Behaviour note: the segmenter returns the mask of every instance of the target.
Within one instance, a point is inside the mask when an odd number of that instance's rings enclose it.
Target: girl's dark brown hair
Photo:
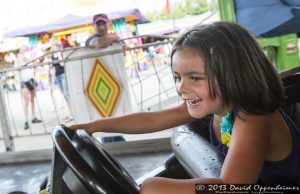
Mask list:
[[[239,110],[247,113],[262,114],[273,112],[280,106],[284,104],[285,99],[283,85],[282,81],[273,65],[268,59],[255,39],[247,30],[236,24],[228,22],[216,22],[211,24],[198,26],[195,27],[178,38],[174,45],[171,55],[171,63],[175,53],[182,48],[189,49],[199,55],[204,60],[206,73],[208,78],[210,92],[212,99],[219,95],[224,106],[230,106],[235,110]]]

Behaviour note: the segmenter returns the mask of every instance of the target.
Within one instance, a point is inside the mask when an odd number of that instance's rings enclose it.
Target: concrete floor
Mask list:
[[[0,193],[2,194],[6,194],[13,191],[22,191],[27,192],[30,194],[36,194],[38,190],[39,186],[39,185],[45,177],[50,171],[51,167],[50,162],[41,162],[37,163],[33,163],[17,164],[5,165],[1,165],[0,170],[0,175],[1,173],[0,180],[1,184],[0,185]]]
[[[40,184],[43,180],[49,173],[51,169],[51,161],[45,161],[47,162],[29,163],[18,164],[2,165],[0,167],[0,194],[6,194],[13,191],[21,191],[26,192],[29,194],[36,194],[39,188]],[[164,161],[171,152],[159,152],[157,153],[145,153],[137,155],[136,154],[126,155],[120,155],[114,156],[124,167],[131,175],[135,179],[136,179],[162,165]]]

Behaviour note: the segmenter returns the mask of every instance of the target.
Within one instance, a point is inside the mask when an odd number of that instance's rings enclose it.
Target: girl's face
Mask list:
[[[180,96],[186,104],[190,115],[195,118],[202,118],[209,114],[222,114],[222,109],[221,102],[218,96],[216,98],[212,99],[210,95],[208,81],[205,71],[205,66],[203,61],[200,56],[190,49],[180,49],[175,52],[172,59],[172,68],[176,86],[177,91]]]

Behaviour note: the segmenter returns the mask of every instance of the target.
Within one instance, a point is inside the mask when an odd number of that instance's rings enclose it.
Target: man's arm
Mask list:
[[[118,36],[114,35],[106,35],[108,36],[101,37],[96,39],[96,38],[91,41],[90,42],[90,46],[94,47],[95,48],[105,48],[111,45],[115,42],[117,43],[120,42],[120,38]]]

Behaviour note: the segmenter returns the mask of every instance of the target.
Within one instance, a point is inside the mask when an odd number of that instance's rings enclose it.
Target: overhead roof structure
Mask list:
[[[46,24],[35,26],[29,26],[19,29],[5,33],[4,36],[5,37],[11,38],[16,37],[33,35],[34,34],[38,34],[46,32],[53,31],[66,28],[74,27],[87,24],[91,24],[93,19],[93,15],[85,16],[80,16],[72,14],[66,14],[66,15],[59,19],[55,21]],[[137,23],[146,23],[150,21],[136,8],[133,9],[123,10],[113,12],[105,13],[107,14],[109,19],[116,19],[125,17],[129,17]]]
[[[182,18],[179,18],[175,20],[160,20],[149,23],[141,24],[137,25],[139,35],[160,35],[172,33],[176,32],[180,32],[182,30],[186,30],[191,28],[195,26],[196,25],[200,25],[204,23],[208,23],[214,21],[218,21],[219,17],[218,12],[214,11],[209,11],[200,15],[196,15],[192,16],[193,15],[188,15]]]

